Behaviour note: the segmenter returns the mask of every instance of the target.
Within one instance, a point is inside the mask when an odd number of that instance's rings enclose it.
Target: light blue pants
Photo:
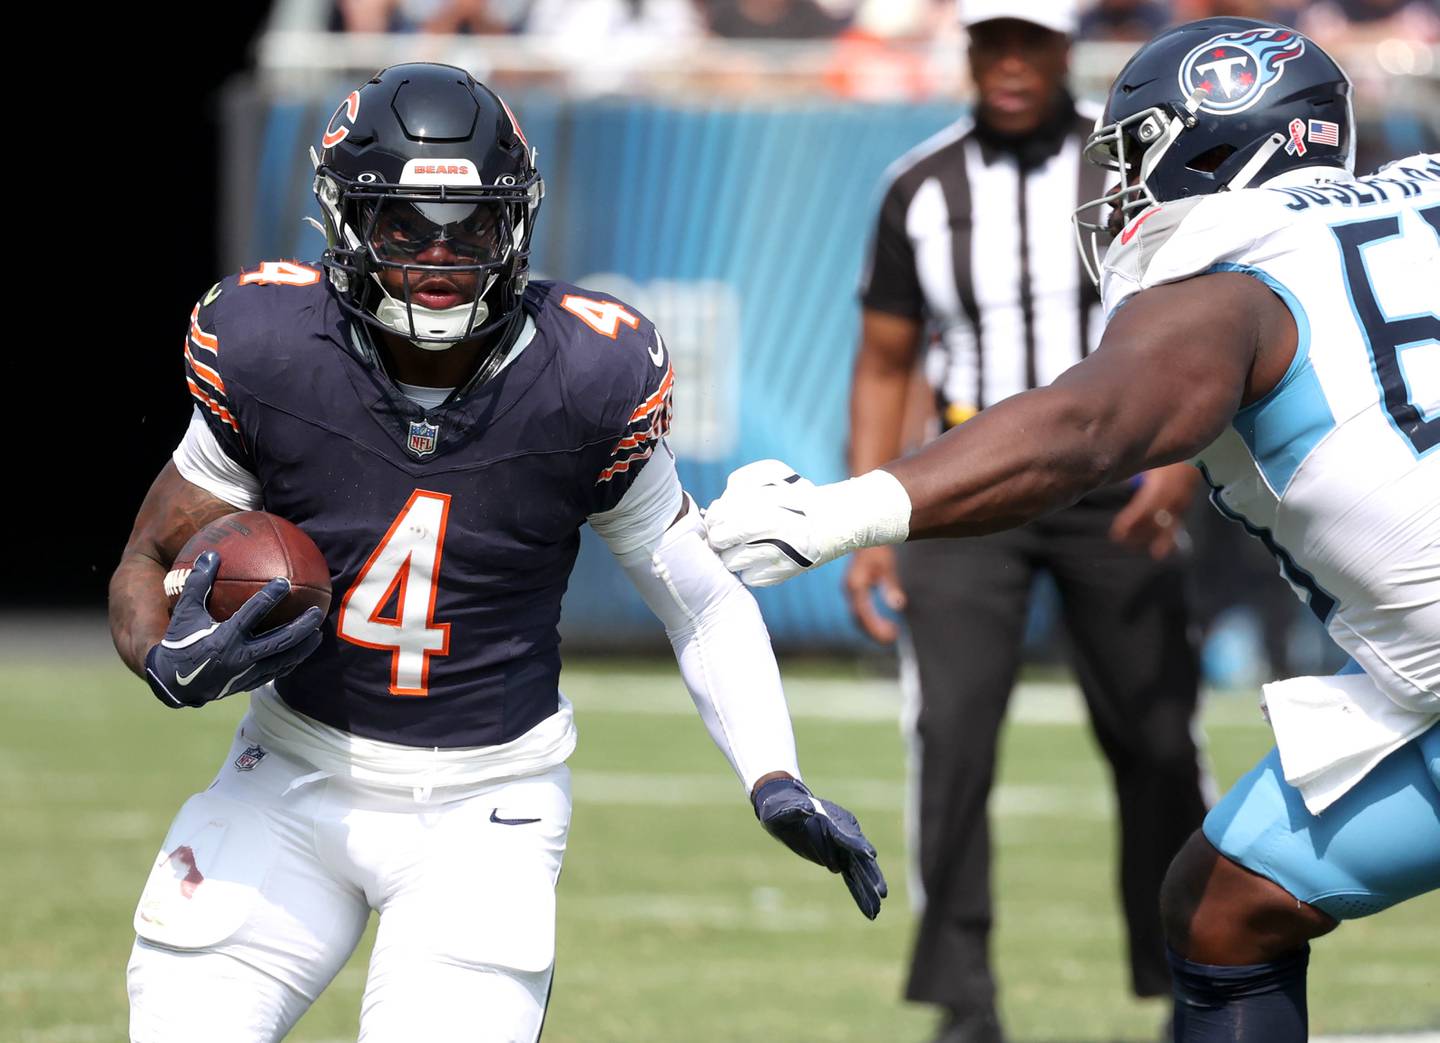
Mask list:
[[[1203,830],[1210,843],[1235,862],[1278,883],[1297,898],[1340,920],[1362,917],[1440,887],[1440,728],[1439,724],[1392,753],[1351,790],[1317,816],[1307,811],[1299,791],[1285,781],[1276,748],[1235,785],[1205,819]]]

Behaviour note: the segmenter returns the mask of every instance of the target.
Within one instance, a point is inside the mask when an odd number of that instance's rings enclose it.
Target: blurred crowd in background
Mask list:
[[[589,96],[630,92],[715,97],[824,95],[861,101],[914,101],[967,95],[968,84],[957,0],[277,0],[260,64],[297,76],[384,66],[397,39],[431,37],[425,57],[459,64],[508,88],[539,86]],[[1098,99],[1133,48],[1168,25],[1221,14],[1270,20],[1297,28],[1336,55],[1356,84],[1357,114],[1428,111],[1439,126],[1440,0],[1083,0],[1071,80],[1078,96]]]
[[[892,39],[929,39],[949,31],[955,17],[953,0],[334,0],[329,25],[334,31],[570,35],[633,33],[671,40],[707,36],[734,39],[833,39],[856,35]],[[1083,40],[1143,41],[1168,24],[1224,14],[1271,20],[1293,26],[1325,46],[1361,36],[1376,40],[1394,37],[1425,41],[1440,41],[1440,13],[1434,0],[1239,0],[1091,0],[1083,14],[1079,36]]]

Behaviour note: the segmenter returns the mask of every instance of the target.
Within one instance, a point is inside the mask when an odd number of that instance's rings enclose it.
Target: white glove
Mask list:
[[[887,472],[877,470],[855,479],[817,487],[779,460],[759,460],[731,473],[725,491],[705,512],[707,539],[724,564],[750,587],[773,586],[860,547],[903,541],[908,533],[910,501],[901,484]]]

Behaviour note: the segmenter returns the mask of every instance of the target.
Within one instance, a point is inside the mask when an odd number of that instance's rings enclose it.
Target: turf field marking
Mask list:
[[[744,794],[732,778],[721,774],[632,773],[584,770],[573,771],[573,790],[577,804],[659,806],[743,806]],[[1015,817],[1061,815],[1091,819],[1109,818],[1111,811],[1108,793],[1070,786],[1000,784],[992,794],[992,814]],[[897,781],[851,777],[842,780],[831,795],[848,807],[899,812],[904,807],[905,785]]]
[[[672,679],[654,672],[621,670],[612,673],[584,670],[562,676],[561,688],[574,703],[579,720],[595,712],[666,716],[692,716],[696,712],[677,675]],[[901,704],[899,683],[884,679],[817,679],[803,676],[785,680],[785,695],[793,718],[856,722],[899,722]],[[1089,721],[1078,687],[1068,682],[1028,681],[1019,684],[1011,701],[1009,718],[1012,723],[1064,725],[1081,725]],[[1210,724],[1262,726],[1257,700],[1242,694],[1213,694],[1206,697],[1204,719]]]

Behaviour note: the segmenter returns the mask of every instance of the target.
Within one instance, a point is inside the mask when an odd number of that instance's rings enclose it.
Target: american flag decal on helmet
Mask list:
[[[1315,119],[1310,119],[1308,123],[1309,137],[1312,144],[1338,146],[1339,142],[1339,125],[1334,122]]]
[[[597,484],[608,481],[650,457],[659,443],[668,433],[672,416],[673,366],[668,366],[657,389],[635,408],[629,420],[625,433],[616,443],[612,451],[612,462],[598,475]]]

